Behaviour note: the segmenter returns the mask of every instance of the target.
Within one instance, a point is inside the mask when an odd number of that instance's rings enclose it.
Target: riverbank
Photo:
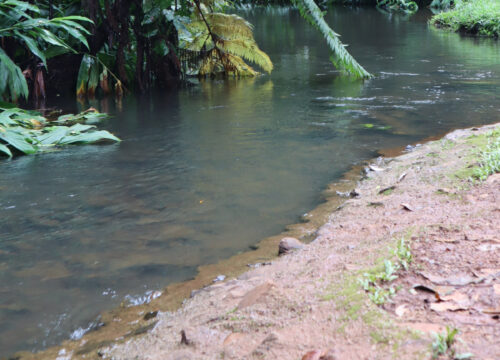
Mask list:
[[[438,27],[467,34],[499,38],[500,34],[500,1],[496,0],[476,0],[474,1],[458,1],[452,10],[443,12],[436,15],[431,19],[431,23]]]
[[[450,345],[455,354],[473,353],[477,359],[494,359],[500,357],[500,347],[496,341],[499,335],[500,265],[498,261],[500,248],[499,175],[492,175],[483,183],[469,181],[477,166],[479,150],[486,146],[493,125],[482,128],[456,131],[439,140],[418,147],[411,152],[376,164],[356,189],[357,196],[348,200],[331,213],[326,223],[317,231],[315,240],[301,249],[236,277],[229,275],[227,280],[196,291],[178,311],[155,313],[140,307],[130,308],[137,318],[131,321],[115,312],[115,323],[122,327],[135,325],[136,329],[111,341],[96,342],[87,337],[48,351],[39,358],[179,359],[301,358],[308,353],[309,359],[318,359],[323,352],[325,358],[430,358],[433,344],[436,352]],[[446,326],[459,329],[459,334],[440,341],[433,341],[432,332],[444,333]],[[401,240],[410,245],[406,252]],[[390,270],[399,264],[400,270]],[[404,261],[410,266],[404,270]]]

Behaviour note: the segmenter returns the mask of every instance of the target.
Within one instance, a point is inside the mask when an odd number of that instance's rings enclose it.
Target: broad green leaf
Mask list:
[[[0,152],[6,154],[8,157],[12,157],[12,154],[9,148],[5,145],[0,143]]]
[[[43,145],[56,145],[68,134],[69,130],[67,127],[61,126],[52,126],[52,127],[44,129],[44,133],[38,136],[37,137],[37,141],[38,141]]]
[[[4,80],[9,88],[11,97],[16,98],[20,96],[27,98],[29,93],[27,83],[21,70],[10,58],[4,51],[0,46],[0,62],[4,67],[5,74],[3,74]]]
[[[115,142],[120,142],[121,140],[112,134],[104,130],[99,131],[95,131],[82,133],[76,135],[70,136],[65,137],[59,144],[77,144],[75,143],[84,144],[88,144],[97,142],[107,140]]]
[[[18,31],[14,31],[14,33],[22,39],[25,43],[30,51],[42,61],[45,67],[47,67],[45,53],[44,55],[43,51],[38,48],[37,43],[34,39],[29,37],[22,34]]]
[[[36,152],[37,148],[29,142],[29,138],[23,130],[19,127],[17,131],[13,129],[7,128],[4,132],[0,132],[0,139],[9,144],[13,147],[26,154],[32,154]]]
[[[71,26],[69,26],[63,23],[57,25],[59,26],[59,27],[64,29],[65,30],[72,36],[78,40],[85,45],[88,50],[89,48],[89,46],[87,41],[84,35],[78,30]]]
[[[99,84],[100,65],[96,60],[92,58],[92,65],[91,65],[89,77],[87,86],[88,88],[87,90],[89,94],[89,96],[94,96],[96,90]]]
[[[93,59],[88,55],[84,55],[81,62],[77,79],[77,84],[76,93],[78,97],[82,97],[86,95],[87,91],[87,85],[89,77],[90,67],[91,67],[93,63]]]

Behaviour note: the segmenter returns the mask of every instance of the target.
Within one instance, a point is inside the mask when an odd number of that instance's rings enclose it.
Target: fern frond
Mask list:
[[[308,21],[321,32],[332,52],[332,61],[336,67],[346,71],[355,76],[361,78],[369,78],[373,76],[363,68],[350,54],[346,49],[346,47],[339,39],[340,35],[334,32],[329,26],[324,19],[324,14],[319,8],[313,0],[292,0],[296,5],[303,16]]]
[[[225,54],[226,58],[230,64],[229,69],[229,75],[238,76],[253,77],[258,75],[258,72],[256,71],[250,66],[239,56],[230,54]]]
[[[216,74],[220,72],[241,76],[256,76],[257,72],[244,62],[244,59],[257,65],[270,74],[273,68],[272,62],[267,54],[260,50],[253,36],[253,26],[244,19],[236,15],[231,15],[220,13],[207,13],[203,12],[198,14],[201,18],[193,21],[185,26],[192,36],[186,47],[187,49],[197,51],[204,49],[210,52],[205,57],[199,70],[200,75]]]
[[[255,64],[262,68],[262,69],[270,74],[273,69],[273,65],[268,55],[259,49],[257,45],[254,40],[240,39],[235,39],[233,40],[222,40],[218,42],[218,46],[224,51],[242,58]]]
[[[213,32],[217,34],[217,35],[226,39],[241,38],[253,39],[253,26],[249,22],[242,18],[238,16],[233,14],[213,13],[209,13],[204,15],[211,28]]]

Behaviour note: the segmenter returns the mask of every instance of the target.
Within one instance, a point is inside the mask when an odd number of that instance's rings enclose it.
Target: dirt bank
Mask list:
[[[116,333],[117,340],[98,342],[88,337],[45,352],[43,358],[74,359],[321,359],[396,359],[431,358],[433,341],[435,356],[444,359],[473,354],[478,359],[500,359],[500,353],[500,180],[497,173],[484,182],[470,182],[470,175],[477,165],[477,153],[488,141],[486,134],[496,126],[456,131],[443,139],[425,144],[406,154],[374,165],[355,190],[358,196],[349,199],[335,210],[330,210],[326,223],[316,232],[314,241],[302,248],[236,277],[231,277],[195,292],[178,311],[154,313],[155,301],[147,308],[139,307],[128,310],[136,316],[128,318],[110,313],[105,326],[124,326],[128,321],[138,329],[126,334]],[[448,339],[434,340],[431,332],[446,333],[445,326],[450,326]],[[454,327],[460,332],[453,337]]]

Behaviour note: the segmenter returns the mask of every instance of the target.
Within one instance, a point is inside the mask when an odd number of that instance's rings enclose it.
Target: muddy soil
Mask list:
[[[154,300],[146,311],[143,307],[132,309],[138,319],[129,321],[138,330],[117,335],[118,339],[90,345],[88,338],[47,351],[43,358],[72,359],[359,359],[450,359],[473,354],[474,359],[500,359],[500,174],[491,175],[485,182],[470,181],[470,176],[477,163],[477,153],[487,141],[485,134],[500,126],[498,124],[481,128],[455,131],[441,140],[428,143],[393,159],[382,159],[368,169],[365,179],[359,182],[347,201],[330,212],[325,224],[314,233],[314,240],[301,249],[255,266],[252,270],[193,292],[179,310],[154,312]],[[402,266],[393,274],[398,278],[376,283],[384,295],[392,289],[396,293],[375,305],[373,293],[363,290],[363,279],[386,270],[387,259],[393,264],[402,263],[395,254],[402,239],[410,246],[409,269]],[[445,334],[450,333],[447,349],[439,353],[435,334]],[[127,321],[117,315],[115,323]],[[454,328],[459,332],[454,338],[451,334]],[[31,357],[25,353],[22,359]]]

